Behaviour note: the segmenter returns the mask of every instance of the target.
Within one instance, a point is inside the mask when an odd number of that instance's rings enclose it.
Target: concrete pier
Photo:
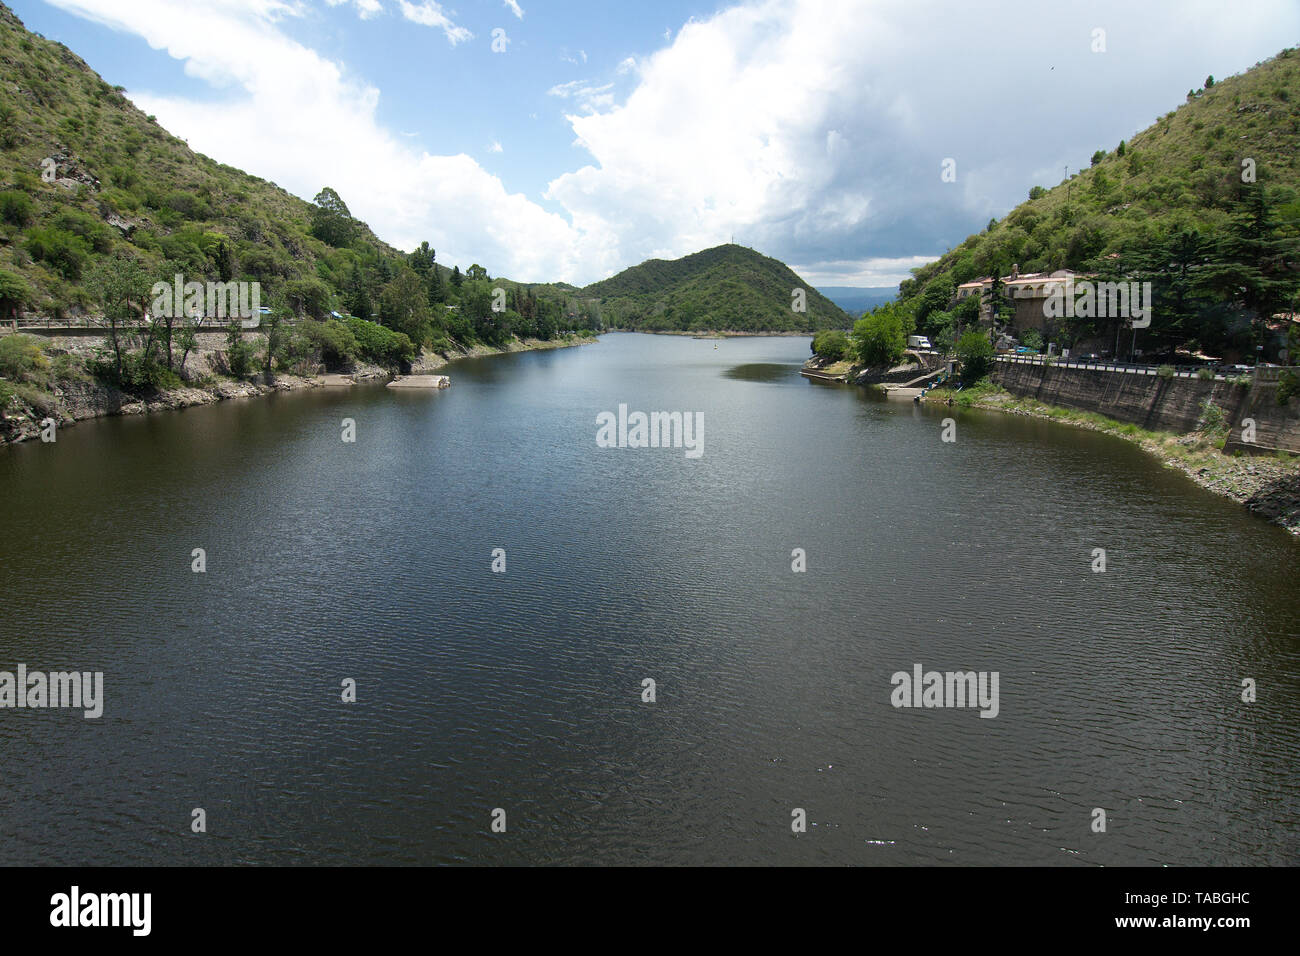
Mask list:
[[[387,388],[414,388],[437,389],[450,387],[450,377],[443,375],[409,375],[398,377],[388,383]]]

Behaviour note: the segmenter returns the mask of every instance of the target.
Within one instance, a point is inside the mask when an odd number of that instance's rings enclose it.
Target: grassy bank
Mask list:
[[[1221,450],[1229,431],[1221,414],[1209,413],[1201,429],[1185,434],[1148,430],[1131,423],[1121,422],[1099,414],[1051,405],[1029,398],[1017,396],[992,382],[984,381],[959,392],[943,388],[930,390],[924,401],[959,407],[984,409],[1044,419],[1106,433],[1136,443],[1167,466],[1180,470],[1203,488],[1247,506],[1250,510],[1300,536],[1300,457],[1282,452],[1271,456],[1225,455]]]

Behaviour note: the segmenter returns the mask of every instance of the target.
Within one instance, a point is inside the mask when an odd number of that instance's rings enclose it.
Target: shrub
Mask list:
[[[986,376],[991,369],[994,350],[987,334],[978,330],[972,330],[963,334],[957,343],[957,354],[961,364],[963,381],[976,381]]]
[[[905,306],[896,301],[881,306],[864,316],[855,323],[852,335],[859,359],[863,365],[888,368],[897,363],[905,351],[908,332],[912,326],[910,313]]]
[[[26,193],[15,190],[8,190],[0,193],[0,219],[11,225],[21,227],[30,223],[33,217],[33,205],[30,198]]]
[[[346,321],[346,328],[354,337],[357,354],[366,361],[389,368],[395,368],[408,364],[415,356],[415,346],[406,334],[394,331],[384,326],[356,317],[349,317]]]
[[[14,334],[0,337],[0,376],[16,381],[42,380],[50,364],[38,339],[33,336],[21,334]]]
[[[91,244],[81,237],[54,227],[32,229],[26,243],[26,250],[36,260],[46,262],[66,279],[75,280],[79,279],[91,252]]]
[[[829,362],[837,362],[842,360],[850,354],[850,342],[844,332],[837,330],[827,330],[816,333],[812,338],[811,347],[812,352],[819,357]]]
[[[57,417],[59,410],[59,404],[57,398],[49,392],[30,384],[24,383],[18,383],[13,386],[15,396],[19,402],[31,408],[33,412],[42,417]]]
[[[1157,375],[1163,379],[1172,379],[1175,375],[1175,369],[1169,365],[1161,365],[1157,370]]]
[[[290,346],[290,350],[300,355],[308,353],[315,353],[328,370],[336,370],[348,367],[357,359],[358,344],[351,330],[341,322],[332,319],[325,322],[305,321],[297,326],[295,339]]]

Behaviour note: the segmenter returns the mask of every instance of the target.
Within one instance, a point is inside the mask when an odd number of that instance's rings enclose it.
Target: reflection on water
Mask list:
[[[791,382],[799,377],[799,366],[788,363],[748,363],[729,368],[723,373],[726,377],[737,380],[755,382]]]
[[[75,426],[56,442],[1,448],[0,668],[103,670],[104,717],[0,709],[0,861],[8,863],[505,863],[1212,864],[1293,863],[1298,855],[1300,608],[1300,548],[1287,535],[1114,438],[1029,419],[884,401],[858,388],[821,386],[798,376],[807,340],[608,335],[596,346],[458,362],[449,390],[329,389]],[[674,449],[597,448],[596,415],[619,406],[702,412],[707,441],[698,461]],[[891,674],[924,669],[999,672],[1000,713],[891,707]],[[508,810],[509,834],[489,834],[494,807]],[[188,832],[193,807],[207,810],[208,834]],[[1094,807],[1109,811],[1108,833],[1089,831]],[[807,810],[808,833],[790,832],[793,807]],[[1244,677],[1261,688],[1257,704],[1239,700]],[[957,443],[939,440],[944,417],[957,419]],[[341,419],[355,420],[357,442],[340,442]],[[192,549],[206,549],[207,572],[191,572]],[[1107,549],[1107,572],[1092,572],[1093,549]],[[340,699],[345,679],[356,680],[356,704]],[[495,548],[505,550],[506,572],[492,573]],[[656,702],[641,699],[646,678],[656,681]]]

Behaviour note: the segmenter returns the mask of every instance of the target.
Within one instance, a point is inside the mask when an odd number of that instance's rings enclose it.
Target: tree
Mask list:
[[[242,378],[248,374],[252,365],[252,352],[250,347],[243,337],[243,330],[241,321],[236,317],[231,320],[227,333],[226,363],[232,376]]]
[[[432,268],[436,254],[427,241],[423,241],[419,247],[407,256],[407,263],[418,276],[424,279]]]
[[[0,322],[12,321],[16,323],[21,318],[23,305],[29,300],[30,294],[29,288],[21,277],[8,271],[0,270]]]
[[[359,263],[354,262],[345,282],[343,300],[344,307],[350,314],[363,318],[369,319],[373,311],[373,307],[363,272]]]
[[[1300,274],[1295,266],[1300,259],[1300,239],[1281,230],[1274,209],[1274,198],[1259,182],[1240,185],[1237,202],[1228,227],[1211,246],[1210,262],[1201,271],[1201,282],[1225,298],[1239,302],[1258,325],[1266,322],[1291,301],[1300,288]]]
[[[814,354],[828,362],[837,362],[842,360],[850,354],[850,343],[845,333],[839,330],[825,330],[816,333],[812,338],[811,349]]]
[[[990,316],[992,327],[995,332],[1011,321],[1014,311],[1014,303],[1009,300],[1006,295],[1006,286],[1000,276],[1001,267],[995,267],[992,271],[992,279],[991,284],[984,296],[984,313]]]
[[[466,273],[466,278],[472,281],[485,281],[489,279],[489,275],[486,269],[479,264],[475,263],[470,266]]]
[[[963,382],[974,382],[987,375],[991,367],[994,350],[987,334],[981,330],[972,330],[963,334],[957,344],[957,354],[961,365]]]
[[[347,246],[356,238],[358,231],[357,224],[341,197],[332,188],[325,186],[314,198],[315,207],[312,212],[312,234],[329,245],[338,248]]]
[[[457,264],[453,269],[451,277],[451,284],[458,290],[460,289],[463,283],[464,279]]]
[[[103,308],[109,331],[107,338],[113,353],[116,378],[119,384],[124,382],[124,358],[129,348],[137,313],[143,314],[152,284],[138,260],[128,257],[113,257],[101,260],[93,269],[88,281]]]
[[[272,308],[271,312],[265,317],[266,347],[263,366],[263,372],[266,383],[270,384],[274,383],[273,362],[285,343],[284,327],[293,314],[289,309],[278,306]]]
[[[423,347],[431,332],[431,321],[425,285],[413,269],[404,268],[394,280],[384,287],[380,297],[380,313],[384,326],[406,335],[417,350]]]
[[[293,279],[284,285],[284,297],[291,309],[297,314],[304,314],[319,320],[324,319],[329,311],[329,290],[321,280],[316,278]]]
[[[865,366],[883,368],[893,367],[901,358],[906,348],[907,336],[913,326],[910,312],[907,307],[898,302],[889,302],[866,314],[855,323],[852,336],[859,360]]]
[[[161,310],[163,315],[155,315],[151,313],[151,317],[155,323],[161,323],[164,329],[164,340],[167,368],[170,372],[173,368],[173,331],[177,318],[183,318],[182,313],[181,303],[173,303],[173,308]],[[164,282],[170,283],[173,276],[184,271],[182,264],[169,259],[164,261],[159,268],[159,272]]]

